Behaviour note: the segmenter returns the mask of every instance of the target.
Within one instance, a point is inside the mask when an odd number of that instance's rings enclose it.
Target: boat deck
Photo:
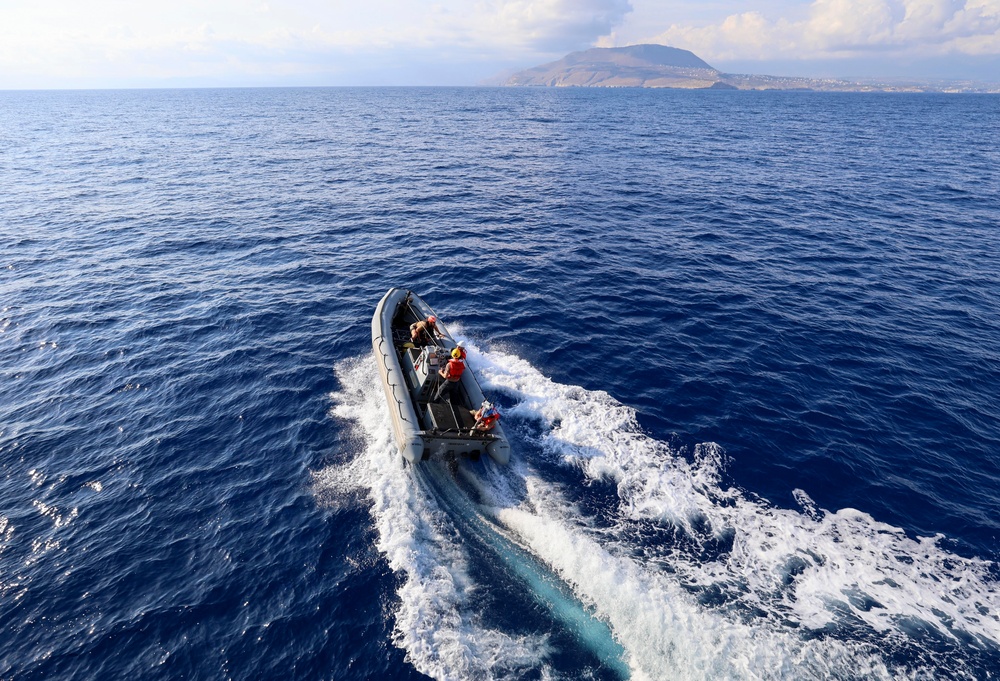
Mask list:
[[[373,349],[390,409],[396,443],[404,458],[412,463],[435,456],[449,458],[462,456],[477,461],[484,452],[499,465],[507,464],[510,456],[510,445],[499,423],[488,431],[476,430],[474,414],[487,400],[471,366],[467,365],[459,380],[449,385],[449,394],[441,401],[434,400],[442,383],[438,369],[445,365],[457,344],[454,338],[439,321],[440,338],[434,338],[432,348],[416,347],[410,337],[410,324],[436,313],[421,298],[411,291],[393,287],[381,300],[372,319],[372,339]]]
[[[455,405],[447,402],[439,403],[428,402],[421,405],[428,411],[435,429],[442,434],[466,432],[470,431],[475,425],[475,419],[468,409],[459,408]]]
[[[471,412],[480,406],[472,404],[464,389],[459,386],[453,389],[451,401],[435,402],[427,398],[433,395],[437,385],[436,381],[432,386],[426,386],[419,397],[414,402],[416,409],[426,428],[425,434],[436,438],[455,439],[467,439],[471,436],[477,440],[488,441],[497,438],[492,432],[474,431],[475,419]],[[407,353],[417,353],[412,348],[409,326],[419,318],[408,308],[399,312],[393,320],[392,329],[393,344],[402,365]],[[409,372],[404,372],[407,388],[412,394],[413,388]]]

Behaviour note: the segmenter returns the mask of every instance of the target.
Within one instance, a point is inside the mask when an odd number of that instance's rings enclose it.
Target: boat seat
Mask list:
[[[427,406],[435,429],[443,431],[458,432],[459,428],[466,433],[474,427],[475,419],[465,407],[457,406],[446,402],[444,403],[428,403]]]
[[[436,430],[457,432],[459,428],[459,424],[456,418],[455,411],[450,403],[428,403],[428,410],[430,414],[433,425]]]

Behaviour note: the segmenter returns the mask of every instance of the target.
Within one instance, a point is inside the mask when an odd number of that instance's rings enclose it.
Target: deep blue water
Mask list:
[[[996,678],[1000,669],[1000,170],[1000,97],[968,96],[551,89],[383,89],[0,92],[0,679],[365,679]],[[469,346],[471,366],[501,406],[513,447],[512,464],[404,467],[396,455],[369,349],[372,307],[390,286],[412,287]]]

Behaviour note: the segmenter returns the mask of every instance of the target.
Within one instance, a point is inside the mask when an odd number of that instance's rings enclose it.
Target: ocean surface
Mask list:
[[[994,679],[1000,668],[1000,96],[562,89],[379,89],[0,92],[0,680],[74,679],[472,679]],[[396,451],[369,344],[374,304],[393,285],[417,291],[470,349],[469,364],[501,408],[514,453],[507,468],[484,461],[405,466]]]

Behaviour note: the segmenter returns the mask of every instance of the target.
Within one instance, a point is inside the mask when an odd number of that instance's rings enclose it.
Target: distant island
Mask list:
[[[643,44],[616,48],[594,48],[570,54],[559,60],[515,73],[500,84],[507,86],[678,88],[683,89],[774,90],[797,90],[859,92],[959,92],[1000,93],[1000,83],[989,84],[966,81],[875,80],[821,79],[726,73],[720,72],[690,51],[656,44]]]

